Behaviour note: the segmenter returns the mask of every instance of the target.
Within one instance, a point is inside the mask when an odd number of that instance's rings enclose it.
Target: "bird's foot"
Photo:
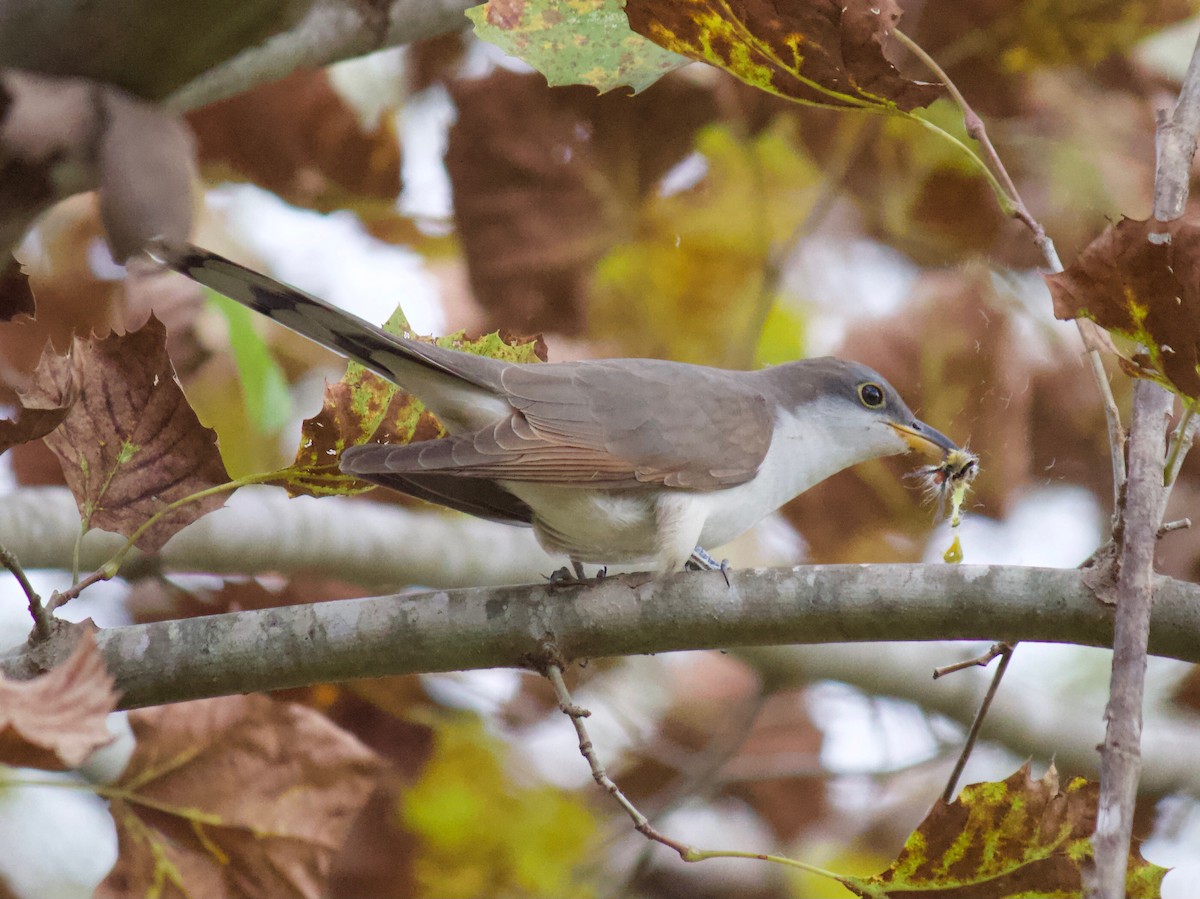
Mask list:
[[[730,566],[728,558],[718,561],[701,546],[696,546],[691,555],[684,566],[685,570],[699,571],[712,570],[719,570],[723,575],[728,588],[731,584],[729,576]]]
[[[549,583],[552,588],[566,588],[580,586],[594,586],[607,577],[607,567],[602,567],[593,579],[586,576],[583,566],[579,561],[572,559],[570,568],[564,566],[549,575]]]

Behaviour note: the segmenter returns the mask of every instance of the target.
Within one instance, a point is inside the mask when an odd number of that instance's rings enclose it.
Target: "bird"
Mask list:
[[[655,572],[671,572],[689,563],[717,567],[705,548],[724,545],[809,488],[857,462],[914,451],[945,460],[960,450],[948,437],[918,419],[884,377],[864,364],[833,357],[808,358],[749,372],[655,359],[630,358],[521,364],[475,355],[396,335],[311,295],[192,244],[157,239],[146,247],[150,258],[366,367],[419,398],[446,428],[446,437],[402,445],[366,444],[346,448],[339,462],[344,474],[486,519],[531,527],[544,550],[569,556],[577,579],[583,579],[583,564],[645,565]]]

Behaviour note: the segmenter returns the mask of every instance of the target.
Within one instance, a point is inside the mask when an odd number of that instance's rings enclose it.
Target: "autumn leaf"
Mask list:
[[[587,290],[597,259],[632,238],[636,212],[643,198],[654,191],[665,174],[690,153],[696,130],[717,115],[716,101],[710,88],[675,75],[660,82],[652,90],[631,98],[613,94],[599,96],[584,87],[548,89],[540,77],[499,70],[485,79],[456,81],[449,86],[459,116],[450,133],[446,164],[452,182],[456,228],[468,266],[473,295],[489,314],[489,325],[580,334],[588,317]]]
[[[33,317],[35,312],[35,300],[29,285],[29,278],[19,263],[10,257],[9,263],[0,273],[0,322],[10,321],[20,315]]]
[[[1064,272],[1045,276],[1053,298],[1055,315],[1061,319],[1088,318],[1142,346],[1128,370],[1157,381],[1193,403],[1200,400],[1200,219],[1186,217],[1167,223],[1124,219],[1098,236]]]
[[[721,367],[747,367],[761,338],[763,312],[773,306],[777,296],[768,271],[774,251],[791,239],[817,197],[821,174],[799,149],[789,121],[779,119],[752,138],[743,138],[734,127],[711,124],[696,134],[695,157],[704,174],[695,185],[682,191],[649,193],[640,206],[635,237],[617,244],[597,264],[591,287],[593,298],[590,320],[593,335],[620,345],[623,354],[666,358]],[[795,352],[784,361],[792,361],[802,353]]]
[[[22,407],[13,419],[0,419],[0,454],[12,447],[44,437],[60,425],[67,415],[70,409],[71,402],[68,397],[68,402],[48,408],[36,408]]]
[[[44,439],[59,460],[86,525],[132,536],[141,526],[170,503],[229,480],[211,432],[200,424],[176,381],[165,347],[166,328],[154,317],[137,332],[99,339],[75,339],[69,356],[58,356],[48,347],[33,377],[33,386],[19,393],[23,404],[49,408],[64,405],[72,395],[78,396],[60,426]],[[224,496],[212,496],[186,504],[166,515],[140,535],[135,544],[147,553],[157,550],[179,529],[223,504]]]
[[[768,93],[805,103],[846,108],[895,108],[906,111],[927,105],[940,95],[942,86],[903,79],[883,53],[883,42],[901,18],[897,0],[850,0],[845,4],[828,0],[628,0],[625,10],[633,30],[669,50],[722,68],[741,80]]]
[[[483,4],[466,10],[478,36],[531,65],[544,75],[550,86],[583,84],[596,88],[601,93],[626,85],[638,93],[670,71],[690,63],[690,59],[664,49],[631,30],[619,0],[489,0]]]
[[[87,630],[80,638],[70,656],[45,674],[27,681],[14,681],[0,675],[0,764],[61,770],[78,767],[93,751],[114,739],[106,727],[106,717],[115,707],[119,694],[113,687],[113,678],[106,670],[92,633]]]
[[[188,121],[197,136],[199,157],[205,166],[252,181],[290,201],[324,209],[343,206],[347,195],[393,200],[400,192],[400,146],[389,115],[367,124],[334,88],[325,69],[295,71],[289,76],[205,106],[189,114]]]
[[[389,381],[351,361],[341,381],[326,385],[323,407],[317,415],[304,421],[299,448],[293,464],[280,472],[272,482],[284,485],[292,496],[309,495],[314,496],[362,493],[377,486],[340,472],[339,463],[345,448],[366,443],[404,444],[444,436],[446,432],[421,401]],[[534,362],[545,357],[545,348],[540,338],[507,342],[495,333],[470,341],[460,332],[431,340],[440,346],[515,362]],[[383,327],[395,333],[403,332],[402,322],[394,317]]]
[[[138,895],[221,897],[322,897],[331,862],[376,784],[380,760],[349,733],[304,706],[253,695],[203,700],[135,711],[129,717],[137,742],[130,764],[111,790],[111,809],[118,826],[119,861],[97,895],[107,897]]]
[[[920,895],[942,899],[1015,899],[1030,896],[1082,897],[1082,868],[1091,855],[1091,837],[1095,828],[1099,785],[1076,777],[1062,789],[1053,765],[1039,781],[1032,778],[1028,763],[1003,782],[967,785],[952,804],[939,801],[908,840],[889,870],[872,878],[844,878],[843,883],[860,896],[883,897]],[[1126,886],[1129,899],[1156,899],[1167,870],[1144,861],[1136,844],[1131,850]]]

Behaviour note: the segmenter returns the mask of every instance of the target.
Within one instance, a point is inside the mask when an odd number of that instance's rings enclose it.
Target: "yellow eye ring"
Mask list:
[[[871,408],[878,408],[883,406],[885,402],[885,396],[882,387],[878,384],[870,382],[859,385],[858,390],[859,397],[864,406]]]

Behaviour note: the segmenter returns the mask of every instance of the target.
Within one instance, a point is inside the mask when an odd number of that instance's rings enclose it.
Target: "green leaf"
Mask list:
[[[292,400],[283,371],[254,325],[254,314],[250,309],[205,288],[205,294],[227,320],[231,350],[238,373],[249,422],[261,433],[268,434],[277,431],[289,421],[293,412]]]
[[[551,86],[581,84],[595,87],[600,93],[628,85],[637,94],[669,72],[689,63],[689,59],[662,48],[631,30],[619,0],[490,0],[466,11],[478,36],[531,65],[544,75]]]

